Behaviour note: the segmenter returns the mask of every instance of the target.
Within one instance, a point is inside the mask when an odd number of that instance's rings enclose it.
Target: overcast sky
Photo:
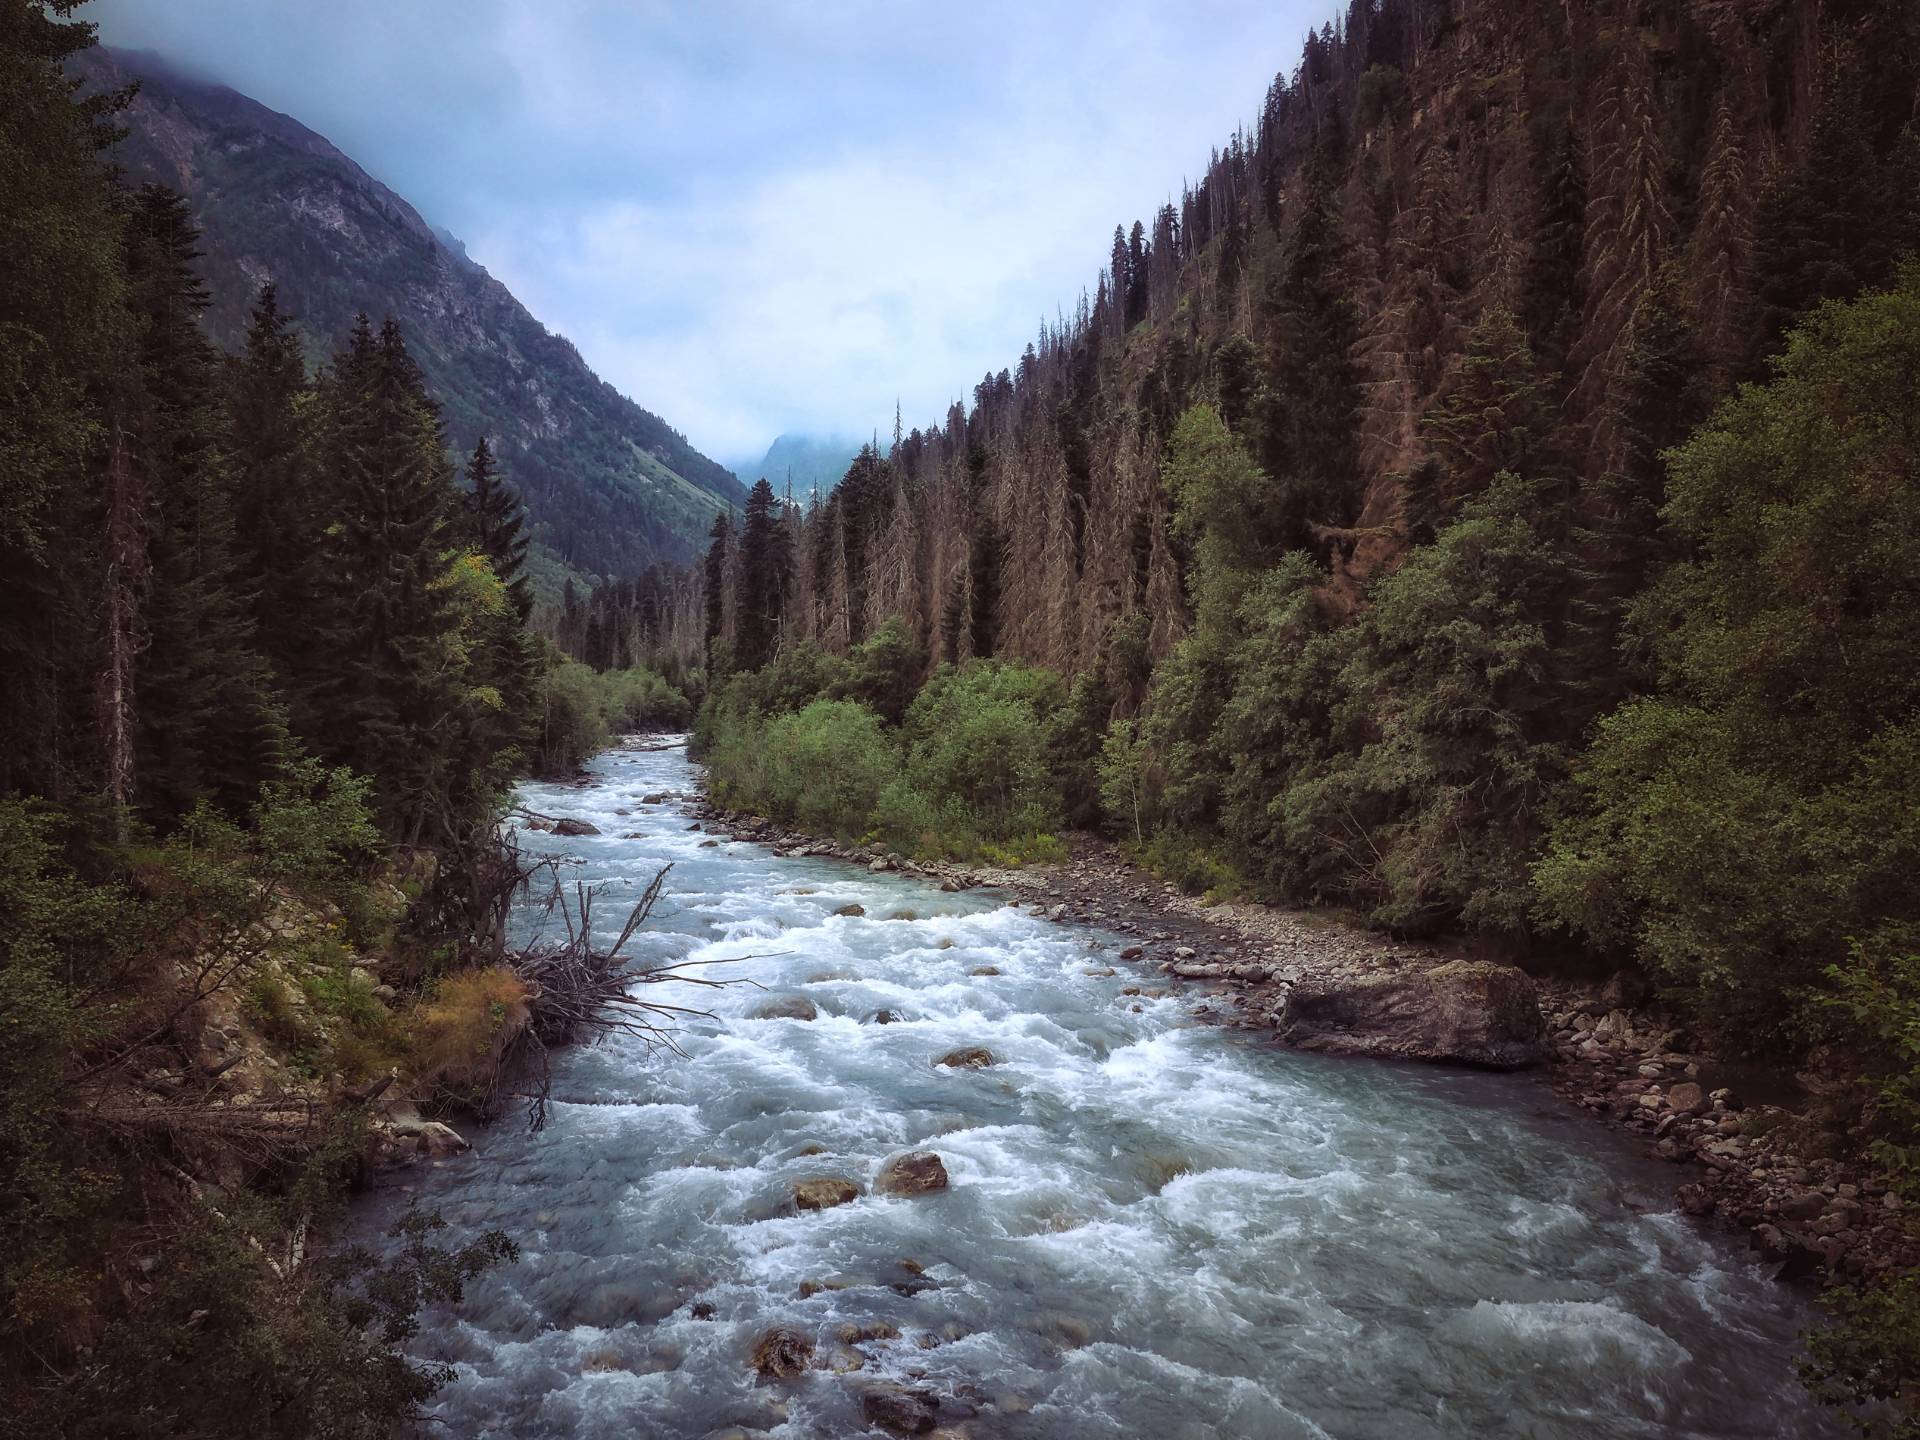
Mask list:
[[[758,455],[777,433],[889,430],[897,396],[909,427],[934,422],[985,373],[1012,364],[1039,324],[1093,284],[1116,223],[1148,218],[1258,106],[1275,73],[1293,68],[1306,30],[1331,15],[1331,0],[979,0],[937,5],[904,0],[807,0],[781,4],[632,0],[98,0],[86,8],[107,43],[154,50],[307,123],[455,235],[548,326],[570,337],[602,375],[726,462]]]

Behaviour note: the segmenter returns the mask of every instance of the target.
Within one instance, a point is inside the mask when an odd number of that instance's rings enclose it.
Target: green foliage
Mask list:
[[[534,750],[534,769],[542,775],[571,775],[619,734],[683,728],[692,719],[692,708],[685,694],[653,670],[638,666],[603,673],[550,651],[539,685],[540,726]]]
[[[1565,770],[1566,748],[1555,732],[1559,695],[1549,623],[1564,589],[1564,558],[1539,529],[1538,517],[1554,514],[1548,488],[1506,477],[1377,588],[1340,681],[1339,726],[1365,739],[1287,796],[1287,833],[1294,849],[1332,855],[1338,863],[1316,880],[1318,894],[1362,907],[1379,924],[1406,930],[1427,930],[1454,920],[1491,931],[1522,932],[1530,906],[1528,866],[1540,833],[1545,798]]]
[[[1826,978],[1833,993],[1817,997],[1822,1031],[1852,1054],[1866,1098],[1865,1126],[1870,1154],[1909,1204],[1920,1203],[1920,955],[1868,955],[1858,944],[1851,946],[1848,962],[1827,967]]]
[[[1827,1404],[1862,1408],[1851,1417],[1860,1433],[1872,1440],[1920,1440],[1920,1414],[1915,1407],[1915,1376],[1920,1374],[1920,1276],[1892,1275],[1850,1287],[1836,1287],[1823,1297],[1832,1322],[1807,1336],[1809,1359],[1801,1368],[1801,1377],[1816,1397]]]
[[[1174,885],[1184,893],[1203,897],[1211,903],[1236,901],[1247,895],[1251,890],[1244,875],[1219,853],[1218,848],[1189,832],[1161,831],[1148,842],[1130,847],[1129,854],[1136,863]]]
[[[830,684],[830,694],[867,705],[891,725],[901,723],[926,671],[927,655],[898,616],[889,618],[848,653],[844,675]]]
[[[802,826],[850,837],[878,834],[909,850],[928,855],[978,856],[986,843],[1000,845],[1002,857],[1052,855],[1049,835],[1064,819],[1063,776],[1084,765],[1088,786],[1098,734],[1070,704],[1061,677],[1043,669],[988,660],[940,668],[915,695],[911,683],[924,661],[897,621],[888,621],[843,661],[804,643],[786,647],[762,670],[734,675],[709,698],[697,730],[713,792],[723,803],[763,811]],[[903,709],[897,726],[878,708],[846,696],[866,696]]]
[[[1911,639],[1920,629],[1920,562],[1909,540],[1920,520],[1916,419],[1920,406],[1920,278],[1910,274],[1900,290],[1822,309],[1792,337],[1772,384],[1747,387],[1672,457],[1668,519],[1694,549],[1639,605],[1640,622],[1652,635],[1669,694],[1630,703],[1604,721],[1536,877],[1544,913],[1602,943],[1630,944],[1658,966],[1726,1045],[1757,1048],[1785,1043],[1803,1030],[1805,996],[1844,955],[1849,936],[1875,964],[1920,946],[1920,910],[1910,878],[1920,871],[1920,674]]]
[[[866,834],[886,786],[899,773],[898,746],[875,713],[856,702],[820,699],[793,713],[767,716],[753,710],[725,709],[715,722],[707,756],[710,788],[723,803],[759,809],[812,829],[849,837]]]
[[[74,1440],[151,1440],[187,1433],[223,1440],[271,1434],[381,1440],[420,1415],[420,1405],[454,1375],[451,1366],[413,1361],[403,1351],[428,1306],[458,1302],[473,1279],[519,1253],[508,1237],[493,1231],[458,1247],[435,1242],[445,1223],[436,1215],[410,1208],[390,1230],[391,1247],[353,1246],[304,1264],[291,1247],[306,1215],[298,1202],[314,1185],[296,1185],[287,1199],[196,1206],[153,1242],[153,1263],[129,1312],[106,1327],[77,1383],[34,1397],[37,1422]]]

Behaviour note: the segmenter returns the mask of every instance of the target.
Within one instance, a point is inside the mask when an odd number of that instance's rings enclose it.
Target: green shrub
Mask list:
[[[1063,680],[1052,671],[996,661],[975,661],[959,668],[944,668],[935,674],[909,708],[904,726],[908,782],[938,807],[958,806],[981,837],[1001,839],[1020,834],[1053,830],[1061,823],[1064,808],[1059,779],[1052,767],[1056,729],[1066,699]]]

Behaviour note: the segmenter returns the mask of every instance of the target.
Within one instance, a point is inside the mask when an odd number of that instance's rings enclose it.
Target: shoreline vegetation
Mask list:
[[[1638,485],[1637,498],[1574,483],[1545,449],[1507,452],[1347,609],[1320,560],[1259,527],[1280,485],[1219,407],[1202,399],[1172,424],[1161,463],[1190,627],[1158,645],[1146,610],[1119,614],[1095,663],[1069,675],[993,649],[976,613],[883,617],[839,644],[808,629],[849,583],[838,570],[812,595],[794,579],[796,553],[902,532],[901,461],[865,451],[828,505],[796,518],[757,486],[738,536],[722,522],[709,555],[708,687],[694,729],[714,802],[864,851],[1003,867],[1066,861],[1065,830],[1099,829],[1144,868],[1190,894],[1330,912],[1409,943],[1449,937],[1557,983],[1600,972],[1657,1004],[1657,1023],[1574,994],[1548,1012],[1555,1043],[1586,1067],[1579,1103],[1646,1123],[1662,1156],[1697,1155],[1719,1177],[1682,1195],[1693,1213],[1726,1212],[1768,1256],[1827,1275],[1835,1325],[1815,1334],[1809,1382],[1828,1401],[1912,1401],[1920,1302],[1912,1217],[1920,1197],[1920,806],[1913,717],[1920,702],[1920,588],[1907,532],[1920,524],[1912,416],[1920,411],[1920,261],[1909,261],[1890,287],[1813,307],[1766,370],[1609,485]],[[1486,336],[1486,411],[1453,416],[1462,431],[1499,432],[1535,381],[1523,340]],[[1769,1068],[1812,1091],[1799,1113],[1743,1113],[1693,1077],[1734,1063]]]

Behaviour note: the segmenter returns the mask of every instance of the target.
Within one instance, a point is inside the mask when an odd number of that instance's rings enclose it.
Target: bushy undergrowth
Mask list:
[[[540,722],[533,767],[540,775],[569,775],[621,733],[685,729],[693,717],[692,705],[685,694],[656,672],[641,666],[605,672],[553,655],[539,690]]]
[[[725,804],[770,814],[800,826],[850,839],[874,838],[923,857],[972,857],[999,864],[1031,863],[1064,855],[1054,832],[1065,820],[1067,803],[1058,760],[1073,717],[1067,688],[1058,674],[1034,667],[989,661],[942,667],[915,691],[924,656],[902,642],[904,630],[892,621],[843,660],[805,643],[788,647],[761,671],[735,676],[716,689],[701,717],[698,735],[714,796]]]
[[[366,1141],[352,1107],[335,1111],[322,1140],[286,1147],[248,1128],[248,1107],[177,1107],[157,1126],[144,1119],[156,1100],[128,1076],[181,1063],[212,1009],[231,1003],[296,1081],[357,1083],[404,1062],[413,1044],[356,959],[348,916],[379,911],[368,877],[379,849],[358,778],[298,761],[263,789],[246,827],[199,810],[167,841],[131,847],[104,844],[70,812],[19,799],[0,800],[0,1371],[19,1432],[87,1437],[325,1435],[374,1439],[410,1417],[447,1374],[400,1354],[422,1304],[457,1299],[466,1280],[513,1249],[497,1234],[456,1249],[432,1243],[432,1217],[409,1217],[394,1254],[320,1257],[317,1237]],[[213,1147],[246,1180],[212,1192],[186,1179],[180,1166]]]

